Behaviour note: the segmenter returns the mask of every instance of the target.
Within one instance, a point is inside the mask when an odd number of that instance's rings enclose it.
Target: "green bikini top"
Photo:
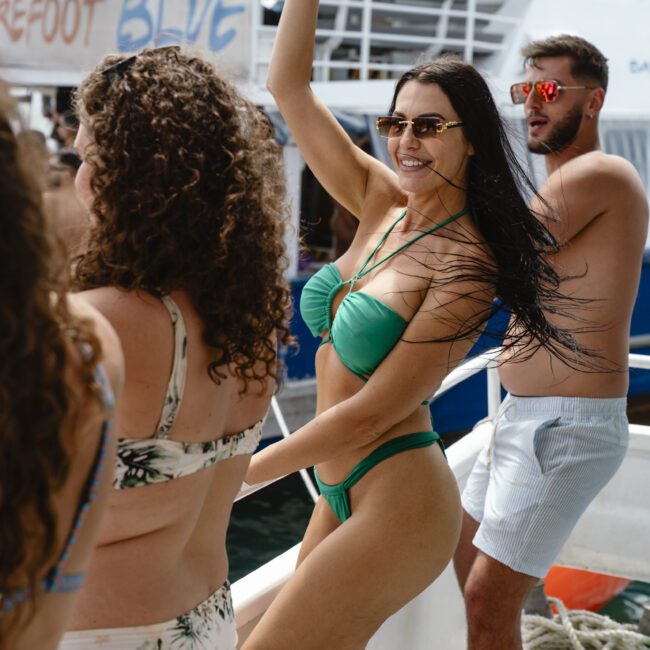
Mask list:
[[[344,281],[336,264],[330,263],[321,268],[304,286],[300,301],[300,312],[311,333],[316,337],[328,332],[322,343],[331,343],[344,365],[364,381],[371,375],[400,339],[408,324],[403,317],[383,302],[362,290],[353,291],[355,283],[373,270],[425,236],[451,223],[467,213],[469,208],[465,207],[462,211],[416,236],[393,252],[368,267],[371,260],[395,227],[407,215],[405,209],[382,237],[356,274],[351,278]],[[349,290],[339,305],[335,315],[331,317],[332,302],[339,291],[347,283]]]

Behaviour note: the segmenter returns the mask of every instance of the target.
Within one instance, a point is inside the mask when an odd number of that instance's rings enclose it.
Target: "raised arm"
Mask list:
[[[272,53],[267,84],[306,162],[324,188],[340,203],[359,219],[362,215],[367,191],[380,192],[397,197],[400,193],[395,175],[384,165],[367,154],[355,145],[327,108],[312,92],[310,84],[318,10],[318,0],[287,0],[284,5]]]

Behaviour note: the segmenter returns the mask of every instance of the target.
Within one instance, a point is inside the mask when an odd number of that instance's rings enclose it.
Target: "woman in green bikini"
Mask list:
[[[314,276],[304,289],[300,312],[313,333],[324,338],[316,357],[318,389],[317,416],[289,438],[254,455],[246,481],[255,484],[315,464],[322,494],[306,531],[295,576],[287,583],[244,645],[245,650],[301,648],[362,649],[383,621],[429,585],[450,561],[459,536],[461,508],[456,484],[430,419],[427,401],[450,371],[465,357],[493,312],[496,296],[511,307],[518,330],[535,336],[560,356],[573,341],[546,321],[541,308],[553,302],[559,309],[558,280],[541,254],[555,244],[521,197],[518,182],[527,182],[508,145],[498,113],[484,79],[469,65],[445,58],[410,70],[398,83],[388,115],[377,120],[378,133],[387,137],[395,172],[355,147],[325,106],[314,97],[309,86],[318,0],[285,0],[267,83],[306,161],[325,189],[360,220],[358,231],[348,252]],[[525,355],[527,339],[510,340],[515,352]]]

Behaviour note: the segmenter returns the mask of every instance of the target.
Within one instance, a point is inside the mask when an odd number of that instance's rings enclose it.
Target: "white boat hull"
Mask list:
[[[592,503],[581,519],[557,560],[558,564],[650,582],[650,427],[630,425],[630,448],[621,467],[615,476]],[[429,650],[434,646],[447,650],[463,650],[466,646],[466,630],[463,601],[450,565],[436,582],[384,623],[367,646],[369,650]],[[240,641],[244,640],[286,580],[292,576],[299,545],[232,585]],[[489,425],[483,424],[448,449],[448,460],[462,490],[479,451],[489,435]]]

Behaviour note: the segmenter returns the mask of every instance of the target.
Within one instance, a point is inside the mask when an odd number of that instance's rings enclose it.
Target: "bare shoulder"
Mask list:
[[[648,204],[642,182],[635,168],[623,158],[598,151],[593,151],[569,160],[552,173],[538,192],[545,201],[544,205],[536,198],[531,205],[538,215],[547,215],[549,207],[551,216],[543,221],[561,245],[571,240],[593,223],[609,224],[619,230],[623,222],[628,226],[625,231],[629,237],[645,237],[648,215]]]
[[[68,302],[71,313],[77,317],[82,318],[91,322],[102,349],[102,360],[112,387],[116,394],[120,394],[124,380],[124,360],[121,343],[117,333],[106,317],[95,307],[83,298],[82,294],[73,294],[68,296]]]
[[[134,290],[127,290],[117,287],[108,286],[83,291],[76,295],[88,304],[94,307],[104,315],[111,323],[115,322],[118,326],[122,323],[139,320],[144,316],[150,316],[155,313],[164,313],[164,309],[160,300],[145,292]]]
[[[142,353],[157,345],[165,342],[170,335],[169,316],[161,300],[146,292],[135,290],[127,290],[116,287],[102,287],[81,292],[78,296],[99,311],[109,322],[116,332],[121,342],[125,357],[129,359],[135,354]]]
[[[484,235],[480,232],[476,218],[471,212],[441,230],[440,236],[437,232],[431,235],[432,239],[436,242],[435,250],[427,261],[435,265],[435,259],[439,257],[439,262],[436,266],[446,275],[456,273],[463,260],[472,259],[481,265],[494,265],[494,256],[492,250],[486,241]]]
[[[632,164],[622,157],[597,151],[593,151],[576,157],[563,165],[550,176],[546,184],[549,190],[560,185],[564,192],[571,191],[587,191],[600,197],[614,199],[620,194],[631,194],[633,198],[640,199],[645,196],[642,182],[638,173]]]

